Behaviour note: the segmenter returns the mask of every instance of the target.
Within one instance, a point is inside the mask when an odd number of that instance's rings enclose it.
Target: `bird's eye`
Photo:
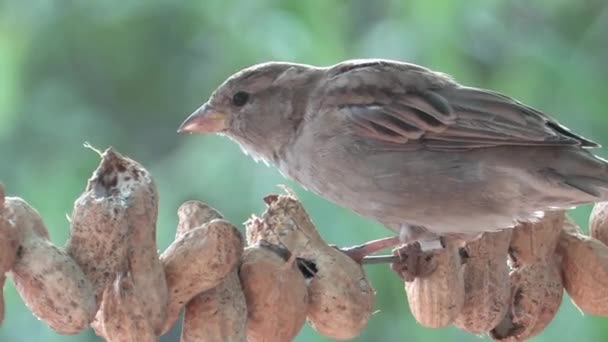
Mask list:
[[[249,99],[249,95],[248,93],[243,91],[238,91],[240,92],[235,93],[232,99],[233,104],[238,107],[244,106],[247,102]]]

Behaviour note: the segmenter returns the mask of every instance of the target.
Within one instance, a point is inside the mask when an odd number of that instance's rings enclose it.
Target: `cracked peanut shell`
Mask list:
[[[563,287],[558,260],[554,256],[539,262],[526,265],[516,269],[510,273],[511,293],[507,314],[501,322],[490,332],[490,336],[496,341],[522,341],[534,337],[543,331],[550,323],[557,312],[562,301],[563,293]]]
[[[245,248],[239,274],[240,279],[246,299],[248,315],[247,330],[247,339],[251,342],[281,342],[293,340],[305,323],[308,309],[308,292],[305,278],[298,269],[295,262],[289,262],[268,248],[256,245]]]
[[[347,255],[329,245],[323,240],[300,202],[293,195],[270,195],[265,198],[267,207],[261,218],[254,217],[246,223],[248,242],[264,241],[285,247],[294,257],[299,258],[300,265],[309,265],[306,270],[308,281],[309,306],[307,318],[311,326],[323,336],[341,340],[351,339],[359,335],[367,323],[373,311],[375,293],[361,266]]]

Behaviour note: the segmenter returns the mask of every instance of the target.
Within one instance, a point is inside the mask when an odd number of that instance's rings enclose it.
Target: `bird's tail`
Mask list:
[[[577,150],[560,164],[564,167],[558,169],[564,180],[565,184],[582,192],[590,196],[590,200],[586,200],[583,202],[593,202],[608,201],[608,161],[596,156],[585,150]]]

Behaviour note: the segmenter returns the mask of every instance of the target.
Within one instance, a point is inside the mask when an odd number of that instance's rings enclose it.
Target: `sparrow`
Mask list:
[[[254,159],[276,166],[282,174],[321,196],[394,230],[400,243],[434,241],[443,236],[477,236],[484,232],[511,228],[518,223],[538,220],[547,211],[568,209],[583,204],[608,200],[608,163],[588,151],[600,145],[573,132],[546,114],[505,95],[489,90],[461,85],[448,75],[418,65],[388,60],[349,60],[327,67],[281,62],[270,62],[251,66],[232,75],[211,94],[210,98],[180,125],[178,132],[223,134],[239,144],[243,151]],[[389,242],[396,245],[396,237]]]

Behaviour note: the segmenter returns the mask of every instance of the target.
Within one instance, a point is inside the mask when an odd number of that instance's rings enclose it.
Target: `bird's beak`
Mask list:
[[[206,103],[198,109],[187,118],[180,126],[177,131],[179,133],[214,133],[223,131],[227,129],[227,117],[225,113],[219,112],[217,111],[207,103]]]

